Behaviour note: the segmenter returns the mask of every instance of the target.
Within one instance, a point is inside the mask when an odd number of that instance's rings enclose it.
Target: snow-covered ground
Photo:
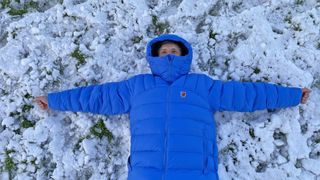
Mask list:
[[[2,0],[0,12],[0,172],[0,179],[93,179],[127,179],[127,158],[129,154],[130,142],[129,122],[128,115],[104,116],[80,113],[49,111],[42,111],[31,101],[34,96],[44,95],[49,92],[63,90],[78,86],[123,80],[140,73],[151,73],[145,58],[145,46],[148,41],[161,33],[174,33],[185,38],[193,45],[194,53],[192,72],[204,73],[215,79],[230,80],[271,82],[287,86],[308,87],[313,89],[308,104],[286,109],[258,111],[253,113],[223,112],[215,114],[218,131],[219,161],[219,173],[221,179],[303,179],[307,180],[320,179],[320,11],[320,4],[319,0],[176,0],[42,0],[33,1],[27,0],[14,1]],[[26,9],[22,16],[17,15],[17,9]]]

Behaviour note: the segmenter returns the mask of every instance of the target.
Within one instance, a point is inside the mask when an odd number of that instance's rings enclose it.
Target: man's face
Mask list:
[[[159,51],[158,55],[159,53],[159,56],[164,56],[168,54],[173,54],[177,56],[181,56],[181,50],[179,46],[177,44],[173,43],[165,43],[167,44],[163,44],[160,48]]]

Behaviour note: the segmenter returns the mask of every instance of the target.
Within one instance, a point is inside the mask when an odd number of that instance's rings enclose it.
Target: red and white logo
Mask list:
[[[185,98],[187,94],[186,95],[186,91],[180,91],[180,96],[183,98]]]

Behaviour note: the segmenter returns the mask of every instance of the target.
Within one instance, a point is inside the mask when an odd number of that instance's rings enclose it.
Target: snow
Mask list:
[[[310,0],[257,1],[231,0],[198,1],[192,0],[122,0],[68,0],[60,1],[36,0],[39,4],[38,9],[32,9],[22,16],[12,16],[8,14],[9,8],[0,9],[0,165],[0,179],[9,179],[9,173],[3,165],[7,156],[11,157],[16,168],[12,170],[13,179],[127,179],[127,161],[130,146],[129,115],[103,116],[81,113],[43,111],[32,102],[32,97],[78,86],[123,80],[140,73],[151,73],[145,58],[145,47],[147,42],[157,36],[156,29],[162,24],[168,24],[164,31],[177,34],[188,40],[194,48],[194,56],[191,72],[204,73],[215,79],[249,81],[263,81],[287,86],[306,87],[313,89],[308,103],[296,107],[272,111],[258,111],[253,113],[223,112],[215,113],[218,135],[219,159],[219,175],[221,179],[320,179],[320,111],[319,107],[320,97],[320,1]],[[90,130],[101,118],[107,128],[115,137],[109,142],[107,137],[99,138],[93,135]],[[85,63],[81,65],[70,55],[77,47],[85,56]],[[35,125],[24,129],[20,123],[26,119]],[[21,7],[27,1],[11,2],[12,7]],[[28,110],[22,110],[25,104],[35,106]],[[156,26],[153,21],[155,15],[158,20]]]

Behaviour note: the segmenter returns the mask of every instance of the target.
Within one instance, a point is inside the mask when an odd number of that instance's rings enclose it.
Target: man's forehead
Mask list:
[[[162,44],[160,47],[160,49],[166,48],[167,47],[171,47],[180,49],[180,48],[177,44],[172,42],[167,42],[169,43]]]

